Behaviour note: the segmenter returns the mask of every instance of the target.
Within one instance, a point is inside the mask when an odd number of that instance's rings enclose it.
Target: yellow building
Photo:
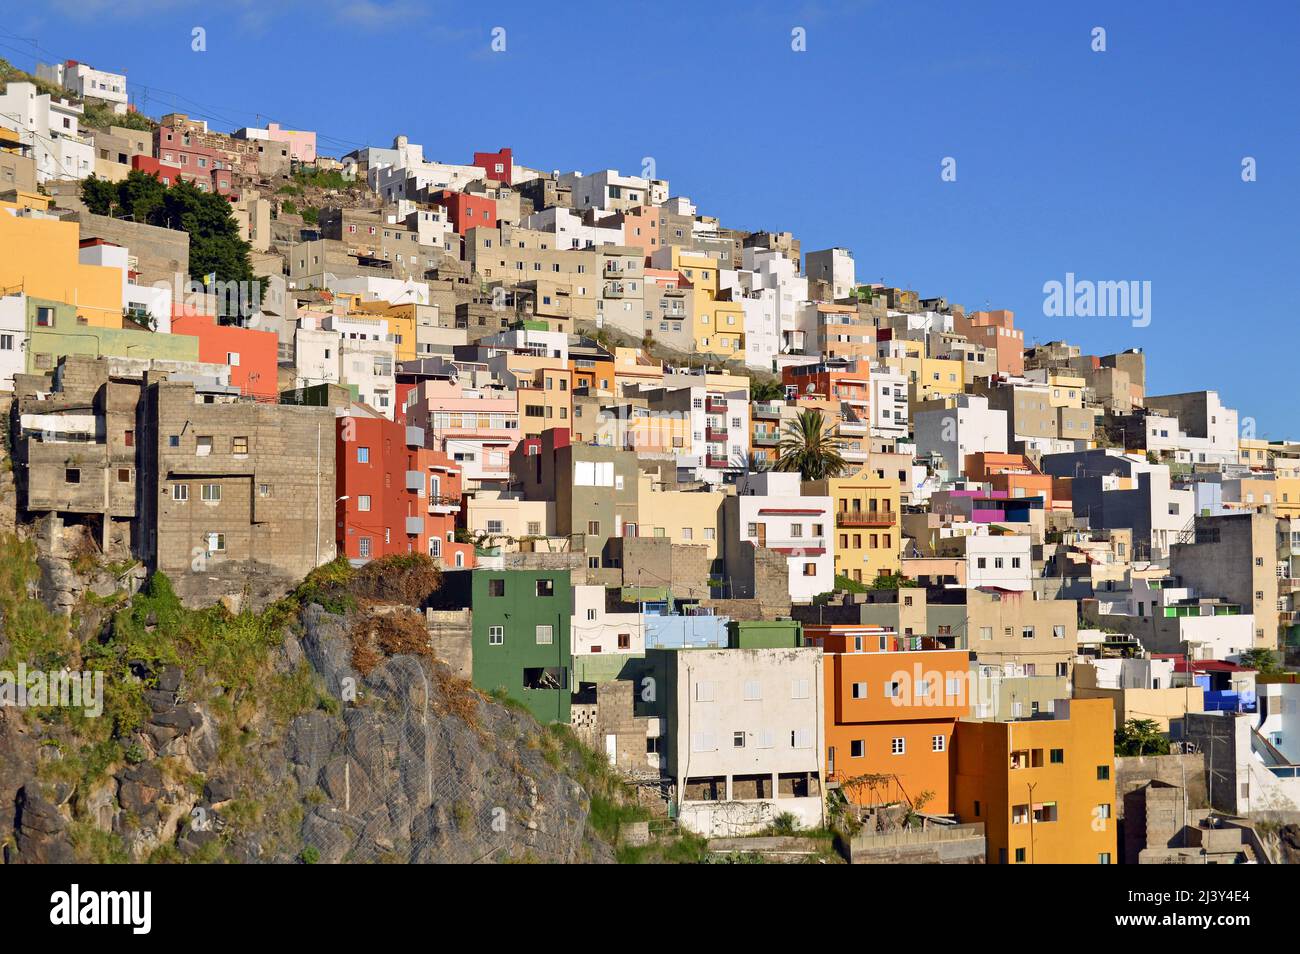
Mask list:
[[[1061,407],[1080,408],[1084,407],[1084,391],[1086,384],[1085,378],[1069,374],[1054,372],[1048,374],[1047,382],[1049,387],[1048,396],[1049,406],[1055,408]]]
[[[910,405],[914,411],[918,403],[936,397],[948,397],[964,392],[965,364],[962,358],[932,358],[923,356],[921,343],[904,339],[889,342],[880,361],[884,366],[904,374],[908,382]]]
[[[117,268],[81,264],[79,260],[79,224],[23,212],[15,203],[0,203],[0,289],[26,292],[27,296],[66,303],[75,307],[79,324],[101,328],[122,329],[123,311],[123,273]]]
[[[744,352],[744,323],[743,308],[740,302],[731,300],[731,291],[720,291],[720,271],[717,261],[707,254],[687,250],[678,246],[671,246],[671,267],[684,275],[692,286],[692,319],[693,337],[698,350],[727,357]]]
[[[843,477],[803,483],[803,494],[810,496],[831,496],[834,502],[836,535],[835,574],[862,583],[869,583],[880,575],[900,573],[901,569],[901,525],[900,486],[897,481],[879,476],[873,469],[864,466],[860,471]]]
[[[417,359],[417,327],[421,324],[436,325],[437,310],[435,306],[415,303],[392,304],[384,301],[362,301],[358,298],[351,306],[353,312],[369,315],[380,315],[388,319],[390,332],[394,337],[395,349],[395,361],[399,362]]]
[[[646,537],[667,538],[674,544],[704,546],[708,560],[718,558],[722,504],[727,495],[724,491],[686,491],[664,490],[657,487],[651,474],[642,472],[638,481],[638,536]]]
[[[1056,700],[1054,717],[1011,722],[957,722],[954,734],[954,808],[961,822],[985,824],[988,863],[1017,864],[1082,864],[1115,863],[1118,847],[1115,813],[1116,785],[1114,778],[1113,705],[1109,699]]]
[[[572,428],[573,397],[572,392],[572,372],[566,363],[554,358],[536,357],[524,354],[511,353],[506,356],[506,365],[518,395],[520,430],[522,436],[539,436],[545,430],[552,428]]]
[[[1259,511],[1270,509],[1278,517],[1294,518],[1300,515],[1300,477],[1279,475],[1271,478],[1243,478],[1233,481],[1225,481],[1223,489],[1223,503],[1225,507]]]

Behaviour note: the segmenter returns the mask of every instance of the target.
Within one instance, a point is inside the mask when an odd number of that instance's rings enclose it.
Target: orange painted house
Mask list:
[[[826,768],[828,780],[839,782],[850,801],[866,806],[902,801],[916,805],[926,792],[922,810],[934,814],[949,814],[952,810],[952,740],[956,721],[970,712],[971,671],[970,654],[965,650],[905,648],[919,643],[916,639],[900,638],[892,631],[875,625],[805,625],[805,644],[822,647],[826,706]]]
[[[1004,491],[1011,497],[1043,497],[1045,510],[1053,507],[1053,495],[1054,477],[1044,474],[1027,456],[1011,453],[979,452],[966,455],[964,475],[970,480],[989,483],[994,491]]]
[[[243,393],[263,401],[275,401],[278,397],[278,335],[273,332],[218,324],[215,316],[198,313],[189,307],[173,308],[172,333],[197,337],[199,341],[199,357],[201,361],[229,365],[231,370],[230,383]]]
[[[352,414],[338,419],[336,439],[336,536],[338,552],[357,564],[389,555],[424,552],[445,568],[469,568],[474,566],[474,546],[455,542],[455,522],[462,505],[462,469],[443,452],[425,447],[421,430],[390,421],[361,406],[354,406]]]

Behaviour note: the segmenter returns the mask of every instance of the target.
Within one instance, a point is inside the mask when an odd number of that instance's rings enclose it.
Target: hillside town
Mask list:
[[[1290,665],[1300,629],[1300,442],[1257,439],[1248,409],[1226,406],[1213,380],[1187,393],[1154,393],[1138,327],[1110,354],[1089,354],[1068,340],[1080,319],[1017,315],[879,281],[849,247],[809,248],[779,222],[724,222],[649,157],[634,170],[552,170],[545,155],[516,155],[507,140],[462,155],[397,134],[388,142],[328,156],[315,131],[268,124],[224,131],[186,113],[147,116],[131,104],[126,75],[70,60],[26,74],[6,65],[0,103],[0,386],[16,533],[52,546],[75,535],[134,592],[162,574],[185,606],[253,613],[272,605],[319,568],[427,557],[441,585],[417,606],[431,654],[486,697],[572,731],[636,792],[652,817],[624,835],[648,840],[659,823],[727,844],[782,837],[785,851],[852,818],[846,851],[853,863],[1274,863],[1285,858],[1266,821],[1300,809],[1300,682]],[[69,615],[77,598],[42,579],[42,597]]]

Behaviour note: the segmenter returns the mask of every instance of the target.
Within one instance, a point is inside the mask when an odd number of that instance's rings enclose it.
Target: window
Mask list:
[[[124,445],[128,447],[134,447],[134,430],[126,430],[124,433]]]
[[[1065,638],[1066,632],[1066,627],[1063,625],[1053,625],[1053,637],[1056,638],[1061,639]]]
[[[891,754],[896,755],[900,755],[905,754],[905,739],[902,737],[893,737],[891,740]]]
[[[755,680],[747,680],[744,684],[743,689],[744,701],[761,701],[761,685],[759,681]]]
[[[212,436],[200,436],[196,438],[196,456],[208,456],[212,453]]]
[[[177,448],[180,444],[180,435],[169,435],[168,442],[168,446],[171,448]]]
[[[489,534],[499,534],[503,532],[503,521],[499,520],[491,519],[486,521],[486,529]]]
[[[1098,819],[1105,820],[1111,818],[1111,805],[1108,803],[1100,803],[1094,811],[1094,817]]]
[[[1059,748],[1050,749],[1050,755],[1049,760],[1051,764],[1064,764],[1064,750]]]
[[[222,493],[221,485],[209,483],[201,485],[201,499],[206,502],[217,503],[221,501]]]
[[[172,499],[175,501],[183,502],[188,500],[189,495],[188,493],[189,489],[187,484],[176,484],[172,486]]]
[[[714,702],[714,689],[712,681],[701,681],[696,683],[695,690],[695,701],[700,702]]]
[[[224,552],[226,548],[225,546],[224,533],[214,532],[209,532],[206,537],[208,552],[213,553],[220,552]],[[368,540],[365,541],[368,545]]]
[[[1024,863],[1026,859],[1026,848],[1015,848],[1015,863]]]
[[[900,694],[900,684],[896,681],[891,681],[884,684],[884,693],[886,698],[898,698]]]
[[[359,540],[359,555],[363,558],[369,558],[371,554],[371,539],[368,537],[361,537]]]
[[[850,753],[852,758],[861,758],[865,757],[865,740],[851,740]]]
[[[863,682],[856,682],[852,684],[851,695],[853,699],[863,699],[867,698],[867,683]]]
[[[1024,626],[1022,629],[1022,638],[1027,639],[1033,639],[1035,635],[1035,628],[1032,626]]]
[[[942,735],[932,736],[932,752],[944,752],[946,749],[946,738]]]
[[[587,532],[589,535],[598,536],[600,535],[600,521],[589,521],[587,527]]]
[[[232,440],[232,454],[237,455],[248,455],[248,441],[247,437],[234,437]]]
[[[357,447],[357,463],[369,463],[369,447]]]
[[[504,627],[501,625],[493,625],[488,627],[488,644],[496,646],[503,645],[504,641]]]
[[[550,579],[538,579],[536,582],[535,592],[538,597],[549,597],[554,595],[554,580]]]
[[[733,748],[741,748],[745,747],[746,734],[742,731],[733,732]]]
[[[371,509],[371,496],[367,495],[359,495],[357,499],[358,501],[358,510],[361,512],[369,512]]]
[[[1098,781],[1108,781],[1110,778],[1110,765],[1097,765],[1096,776]]]
[[[538,624],[536,627],[536,641],[537,645],[549,645],[553,644],[553,627],[549,624]]]
[[[1111,864],[1111,853],[1107,852],[1098,853],[1098,864],[1108,865]]]
[[[130,469],[120,468],[117,471],[117,479],[119,483],[129,483],[131,479],[131,473]]]
[[[506,593],[505,581],[502,577],[497,579],[490,579],[488,582],[488,596],[493,597],[504,597]]]
[[[806,679],[797,679],[791,681],[791,699],[805,699],[809,698],[809,681]]]
[[[980,628],[980,639],[986,641],[992,639],[992,627],[985,626]]]
[[[65,483],[70,484],[80,484],[81,480],[81,472],[79,468],[65,468]]]
[[[272,490],[271,485],[266,483],[260,483],[258,489],[258,497],[267,498],[271,496]]]
[[[0,350],[10,351],[14,350],[14,336],[11,334],[0,334]]]

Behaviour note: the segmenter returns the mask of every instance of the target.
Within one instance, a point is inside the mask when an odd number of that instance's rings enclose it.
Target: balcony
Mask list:
[[[705,467],[711,469],[728,469],[733,465],[725,455],[705,454]]]
[[[1278,577],[1278,591],[1279,595],[1287,595],[1300,591],[1300,578],[1284,577]]]
[[[857,512],[841,511],[836,513],[836,525],[845,528],[889,528],[896,525],[897,516],[895,511],[889,510],[877,512]]]
[[[728,414],[728,405],[726,400],[721,398],[707,397],[705,404],[706,413],[719,414]]]
[[[405,532],[409,535],[418,535],[424,531],[424,516],[409,516],[405,518]]]
[[[619,261],[614,260],[605,262],[602,271],[603,277],[610,278],[616,278],[620,277],[626,272]]]
[[[625,291],[622,283],[609,283],[605,285],[604,296],[607,299],[620,299],[624,297]]]
[[[723,425],[710,425],[706,427],[706,440],[711,443],[726,443],[728,439],[728,428]]]
[[[459,497],[444,495],[430,495],[428,509],[430,513],[441,514],[451,514],[459,512],[461,508],[461,501]]]
[[[779,432],[772,430],[758,430],[753,433],[752,442],[753,446],[765,446],[770,447],[778,445],[780,440]]]
[[[419,491],[423,489],[423,482],[424,476],[421,471],[413,470],[407,470],[405,476],[405,486],[408,491]]]
[[[757,403],[752,406],[752,415],[755,419],[766,420],[780,420],[783,405],[777,404],[771,404]]]
[[[409,425],[405,428],[406,432],[405,440],[408,447],[425,447],[425,434],[423,428]]]

